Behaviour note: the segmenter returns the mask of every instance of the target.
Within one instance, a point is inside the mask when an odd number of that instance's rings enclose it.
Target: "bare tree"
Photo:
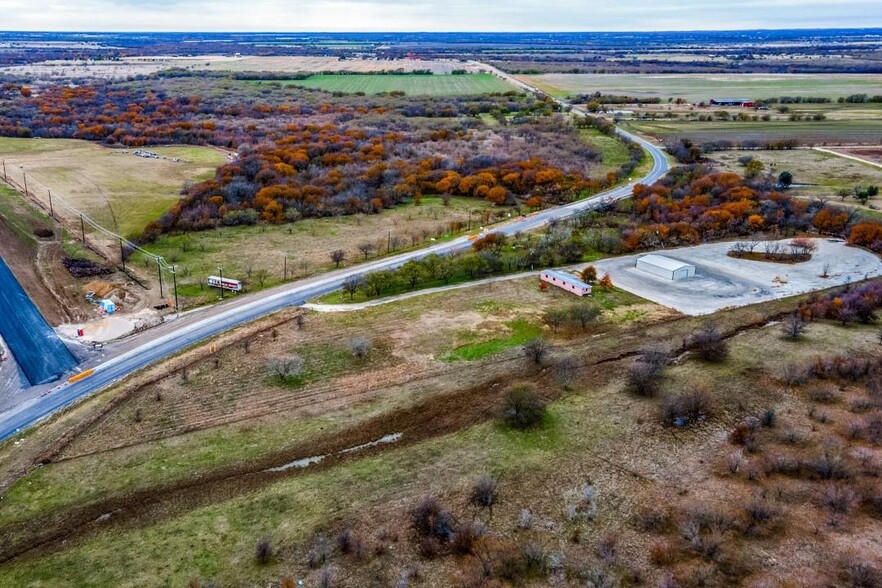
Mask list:
[[[342,289],[349,294],[351,301],[354,297],[354,295],[358,289],[362,287],[365,283],[364,277],[360,274],[347,276],[342,283]]]
[[[783,321],[781,329],[783,334],[789,339],[794,341],[798,339],[806,332],[807,328],[806,324],[798,313],[793,313]]]
[[[537,365],[541,365],[543,360],[547,354],[548,350],[548,346],[546,342],[539,338],[528,340],[523,348],[525,355]]]
[[[829,273],[831,268],[831,264],[829,261],[825,261],[822,267],[822,273],[820,277],[826,278],[829,277]]]
[[[270,358],[267,363],[267,367],[278,377],[281,383],[286,383],[290,378],[295,377],[301,373],[303,369],[303,359],[296,355],[289,356],[279,356]]]
[[[337,249],[331,252],[330,257],[331,261],[335,263],[335,267],[339,267],[340,263],[344,261],[346,257],[345,251]]]
[[[356,337],[349,341],[350,352],[358,359],[364,359],[370,353],[372,346],[370,339],[363,337]]]
[[[365,260],[367,260],[369,256],[372,252],[376,250],[376,246],[373,243],[367,242],[358,245],[358,249],[364,256]]]

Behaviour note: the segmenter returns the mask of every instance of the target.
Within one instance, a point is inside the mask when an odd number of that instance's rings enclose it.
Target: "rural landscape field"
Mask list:
[[[0,418],[0,587],[363,588],[627,587],[882,588],[882,125],[882,28],[867,3],[770,2],[748,21],[745,7],[704,5],[696,12],[671,2],[573,11],[561,1],[465,11],[460,5],[306,2],[295,8],[267,0],[244,9],[229,2],[150,5],[94,0],[87,11],[11,5],[0,41]]]

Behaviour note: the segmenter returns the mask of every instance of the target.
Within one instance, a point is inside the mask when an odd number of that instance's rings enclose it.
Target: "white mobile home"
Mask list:
[[[679,280],[694,277],[696,269],[694,265],[689,264],[664,256],[656,254],[649,254],[639,258],[636,263],[636,268],[642,271],[668,279],[673,280]]]

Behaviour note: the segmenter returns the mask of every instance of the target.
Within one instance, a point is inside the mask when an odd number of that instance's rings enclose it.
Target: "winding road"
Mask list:
[[[398,267],[406,262],[432,254],[447,254],[467,250],[471,245],[469,238],[465,236],[418,250],[388,257],[285,284],[253,294],[236,297],[227,302],[189,312],[154,328],[105,347],[101,358],[88,361],[80,367],[94,370],[92,375],[74,383],[63,383],[43,392],[0,414],[0,440],[6,439],[81,398],[107,387],[129,374],[174,354],[196,343],[283,308],[304,304],[307,299],[339,289],[346,277],[373,271]],[[625,198],[631,194],[633,182],[591,197],[494,226],[493,231],[509,235],[539,228],[547,224],[596,207],[605,201]],[[619,135],[640,144],[652,159],[653,165],[648,173],[635,181],[652,184],[669,170],[668,160],[658,146],[618,128]],[[479,64],[484,68],[514,85],[530,92],[540,91],[490,66]],[[556,98],[555,102],[582,117],[588,113]]]

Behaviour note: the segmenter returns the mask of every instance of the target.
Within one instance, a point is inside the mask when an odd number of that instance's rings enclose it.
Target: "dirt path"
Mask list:
[[[813,150],[834,155],[843,158],[851,160],[882,169],[882,164],[842,152],[830,149],[818,147],[813,147]]]
[[[356,303],[324,304],[308,303],[301,306],[319,312],[342,312],[353,311],[386,304],[420,296],[489,284],[502,281],[513,280],[539,274],[539,271],[526,272],[494,277],[457,284],[417,290],[397,295]]]

